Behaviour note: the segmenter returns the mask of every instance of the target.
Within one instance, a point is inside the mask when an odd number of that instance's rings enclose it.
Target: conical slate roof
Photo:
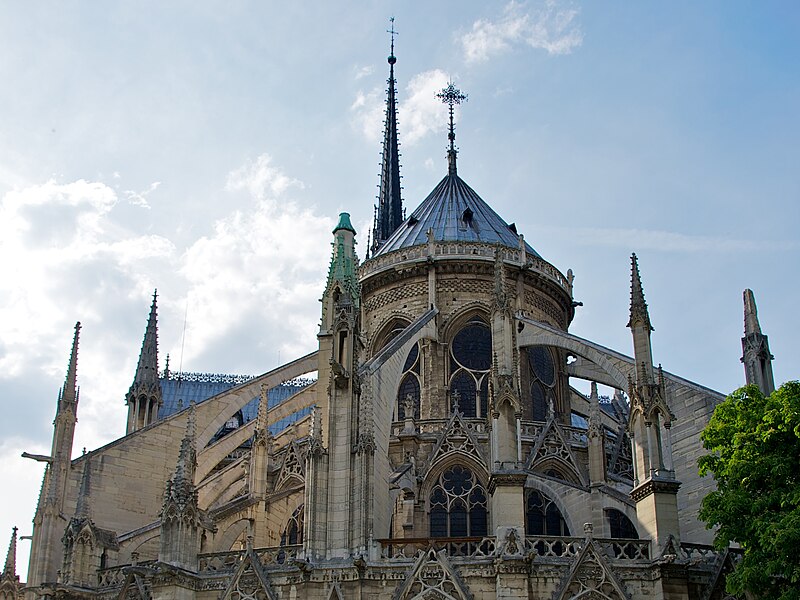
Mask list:
[[[513,248],[519,248],[518,234],[454,172],[446,175],[422,203],[390,237],[375,256],[386,254],[393,251],[427,243],[427,230],[432,229],[434,241],[460,241],[499,244]],[[541,256],[526,242],[526,251],[536,256]]]

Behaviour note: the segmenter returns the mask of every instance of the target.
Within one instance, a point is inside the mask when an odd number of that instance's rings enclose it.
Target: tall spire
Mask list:
[[[448,160],[448,173],[451,177],[457,175],[456,159],[458,151],[455,145],[454,106],[462,103],[468,100],[468,96],[455,87],[452,81],[449,81],[447,86],[435,95],[440,100],[449,106],[449,127],[448,138],[450,143],[447,154]]]
[[[397,128],[396,85],[394,70],[396,59],[394,55],[394,37],[397,33],[394,29],[394,17],[391,17],[391,29],[387,30],[391,35],[391,50],[388,59],[390,70],[387,93],[385,126],[378,203],[373,229],[372,251],[378,250],[385,240],[399,227],[403,220],[400,178],[399,153],[399,146]]]
[[[744,311],[744,336],[742,340],[743,355],[741,361],[745,366],[746,384],[756,384],[764,395],[770,395],[774,390],[774,379],[771,361],[774,359],[769,350],[768,337],[762,333],[758,318],[755,299],[752,290],[747,289],[743,291]]]
[[[651,324],[647,304],[645,300],[639,269],[637,256],[634,252],[631,256],[631,280],[630,319],[627,327],[633,328],[637,325],[644,325],[652,332],[654,329]]]
[[[16,559],[17,537],[18,528],[16,526],[12,528],[12,534],[6,559],[4,568],[2,574],[3,578],[14,578],[18,579],[16,572]]]
[[[628,325],[632,332],[634,345],[634,354],[636,366],[637,380],[638,384],[653,383],[654,375],[650,333],[654,330],[651,324],[647,304],[645,300],[639,269],[637,257],[634,252],[631,256],[630,318]]]
[[[77,378],[77,365],[78,355],[79,337],[81,326],[80,322],[76,322],[71,354],[69,360],[65,383],[59,394],[59,412],[68,406],[76,407],[78,399]]]
[[[745,289],[743,293],[744,313],[744,330],[745,336],[752,334],[760,334],[762,333],[757,313],[757,308],[753,291],[749,289]]]
[[[145,333],[136,372],[133,386],[145,384],[144,385],[151,386],[158,383],[158,341],[157,318],[157,290],[154,290],[153,297]]]
[[[136,430],[151,424],[158,419],[158,411],[163,402],[158,372],[158,339],[157,316],[157,290],[154,290],[152,302],[141,350],[133,382],[126,397],[126,401],[129,409],[126,433],[130,433]]]

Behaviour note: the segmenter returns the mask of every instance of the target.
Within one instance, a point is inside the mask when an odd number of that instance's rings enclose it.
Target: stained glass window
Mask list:
[[[406,405],[409,397],[414,407],[414,419],[420,419],[420,407],[421,389],[419,376],[420,372],[420,356],[418,344],[415,344],[409,352],[404,363],[403,375],[398,389],[395,412],[396,420],[404,420],[406,417]]]
[[[628,517],[623,513],[616,509],[607,509],[607,515],[609,522],[611,538],[634,539],[638,539],[638,534],[634,526]]]
[[[301,544],[303,540],[304,512],[304,506],[302,503],[293,513],[281,535],[281,546]]]
[[[430,537],[475,537],[487,535],[487,497],[484,489],[471,470],[461,465],[456,465],[443,472],[430,494]]]
[[[570,536],[569,529],[560,511],[552,499],[537,490],[532,489],[527,491],[526,506],[526,533],[530,535],[551,536]]]
[[[488,393],[488,372],[491,366],[492,348],[491,331],[485,322],[478,317],[474,317],[454,337],[451,344],[450,357],[451,376],[450,381],[451,411],[455,409],[454,396],[457,397],[458,407],[466,418],[485,417],[487,413]]]
[[[548,416],[548,409],[551,404],[555,405],[556,366],[551,349],[545,346],[531,346],[526,349],[528,367],[529,391],[529,403],[525,408],[525,416],[535,421],[545,421]]]

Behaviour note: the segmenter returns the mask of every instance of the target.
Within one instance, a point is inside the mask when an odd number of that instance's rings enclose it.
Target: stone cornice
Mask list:
[[[652,494],[660,493],[665,494],[676,494],[682,482],[672,479],[651,478],[633,489],[630,494],[631,497],[636,503]]]
[[[493,495],[495,491],[498,487],[524,487],[528,474],[524,471],[509,471],[505,472],[500,472],[492,473],[490,477],[488,488],[489,493]]]

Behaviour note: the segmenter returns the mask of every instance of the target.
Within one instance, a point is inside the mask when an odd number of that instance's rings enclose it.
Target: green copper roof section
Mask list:
[[[334,228],[333,233],[343,229],[348,230],[355,234],[356,232],[350,221],[350,215],[346,212],[342,212],[339,216],[339,221],[336,227]]]
[[[333,249],[328,274],[326,288],[326,294],[331,292],[337,286],[348,295],[353,303],[358,307],[360,300],[360,288],[357,275],[359,262],[355,252],[354,237],[348,236],[345,231],[356,233],[350,222],[349,213],[340,213],[340,220],[334,231]]]

